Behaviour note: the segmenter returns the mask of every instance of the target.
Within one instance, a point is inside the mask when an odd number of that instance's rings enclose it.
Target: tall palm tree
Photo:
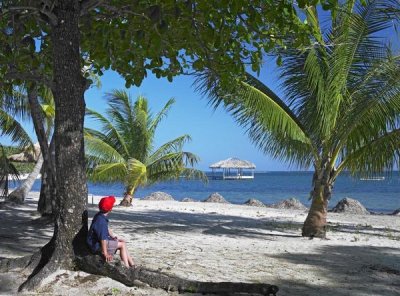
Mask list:
[[[148,101],[145,97],[139,96],[134,103],[130,96],[124,91],[115,90],[107,95],[108,105],[105,116],[93,110],[87,110],[87,116],[96,120],[101,124],[101,131],[85,128],[85,146],[88,163],[88,177],[94,182],[111,182],[120,181],[124,183],[127,196],[133,196],[138,187],[152,184],[159,181],[176,179],[181,176],[194,177],[205,179],[205,175],[201,172],[192,168],[198,161],[198,157],[192,153],[183,151],[183,145],[191,139],[189,135],[183,135],[166,143],[155,149],[153,143],[156,130],[161,120],[166,117],[168,112],[175,101],[171,98],[159,113],[153,116],[148,106]]]
[[[400,56],[394,56],[379,37],[379,33],[388,28],[399,19],[400,3],[396,1],[366,1],[365,5],[350,0],[337,9],[328,32],[322,32],[315,7],[306,9],[307,21],[312,27],[313,34],[310,47],[302,50],[291,48],[278,52],[282,58],[281,76],[285,98],[281,98],[259,80],[248,74],[247,78],[231,87],[218,79],[218,75],[210,71],[205,73],[197,81],[199,88],[204,90],[209,96],[214,105],[223,104],[233,115],[238,123],[246,128],[251,140],[264,152],[292,164],[296,164],[302,169],[314,168],[311,196],[312,204],[302,230],[303,237],[326,237],[327,210],[335,180],[342,171],[347,170],[354,175],[370,175],[390,172],[399,160],[400,144]]]

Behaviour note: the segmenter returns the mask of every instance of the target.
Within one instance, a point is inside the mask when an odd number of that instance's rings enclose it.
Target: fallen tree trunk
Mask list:
[[[268,284],[256,283],[228,282],[206,282],[184,279],[156,270],[152,270],[144,267],[127,268],[119,263],[113,264],[106,263],[99,255],[89,255],[85,256],[77,256],[75,261],[80,270],[93,274],[106,276],[118,281],[128,286],[137,286],[144,283],[154,288],[159,288],[168,291],[172,291],[196,293],[226,295],[230,295],[236,293],[242,293],[266,295],[276,295],[279,289],[277,286]]]

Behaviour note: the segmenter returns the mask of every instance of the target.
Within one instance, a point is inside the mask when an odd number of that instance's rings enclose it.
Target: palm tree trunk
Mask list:
[[[120,203],[121,206],[125,206],[127,207],[132,205],[132,203],[135,190],[136,192],[135,188],[131,189],[127,189],[125,193],[124,194],[123,200]]]
[[[48,145],[48,135],[51,131],[46,132],[44,125],[44,119],[38,97],[37,86],[33,83],[28,89],[28,93],[29,105],[31,110],[32,118],[35,130],[41,150],[44,161],[43,165],[41,189],[37,209],[42,216],[54,215],[55,205],[56,186],[55,173],[55,161],[51,158],[55,148],[54,137],[52,139],[50,145]]]
[[[44,161],[42,174],[42,178],[41,189],[37,209],[39,213],[43,216],[55,216],[56,212],[55,202],[56,198],[56,181],[54,163],[51,156],[53,154],[55,146],[54,143],[54,136],[49,147],[49,155]]]
[[[25,200],[40,172],[42,168],[43,163],[43,159],[42,154],[40,154],[33,170],[28,176],[26,180],[16,189],[8,195],[7,200],[8,201],[17,203],[22,204]]]
[[[309,212],[305,221],[303,225],[302,232],[302,236],[307,237],[314,237],[325,238],[326,236],[327,213],[328,209],[328,203],[331,196],[333,185],[333,181],[330,177],[330,171],[325,170],[320,173],[316,171],[313,177],[313,181],[314,187],[311,193],[312,203]]]

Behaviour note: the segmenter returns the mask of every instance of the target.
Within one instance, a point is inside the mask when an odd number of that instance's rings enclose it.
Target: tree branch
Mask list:
[[[134,286],[143,283],[147,284],[154,288],[159,288],[168,291],[172,291],[207,294],[230,295],[234,293],[251,294],[256,294],[268,296],[274,295],[278,292],[279,288],[274,285],[262,283],[224,282],[205,282],[185,279],[157,270],[152,270],[145,267],[127,268],[120,264],[112,264],[106,263],[99,255],[87,255],[85,256],[77,256],[74,261],[81,270],[90,273],[106,276],[118,281],[128,286]]]
[[[53,82],[47,77],[46,76],[35,73],[28,73],[30,72],[23,73],[15,71],[16,72],[12,71],[7,73],[4,76],[4,80],[12,80],[19,79],[27,81],[32,81],[42,85],[44,85],[51,89],[53,85]]]
[[[11,11],[9,12],[20,11],[31,11],[35,13],[39,16],[43,15],[47,17],[51,25],[57,25],[58,23],[58,19],[57,17],[52,11],[54,5],[50,4],[50,0],[43,0],[39,3],[41,7],[27,6],[14,6],[6,7],[4,8],[4,12]],[[40,18],[44,19],[43,17]]]
[[[89,13],[89,11],[102,4],[103,0],[82,0],[81,3],[81,11],[80,16],[83,16]]]

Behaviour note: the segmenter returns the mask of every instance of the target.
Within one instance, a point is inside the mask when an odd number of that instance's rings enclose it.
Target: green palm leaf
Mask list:
[[[148,185],[163,180],[175,179],[182,175],[205,178],[204,174],[188,167],[193,166],[198,162],[198,157],[191,153],[182,151],[184,144],[190,140],[190,136],[186,135],[181,136],[166,143],[154,150],[153,141],[156,129],[161,120],[165,118],[175,100],[170,99],[161,111],[153,118],[149,108],[147,99],[139,96],[134,103],[125,91],[115,90],[107,95],[109,106],[104,116],[93,110],[87,110],[87,115],[99,121],[102,127],[102,131],[85,128],[86,155],[88,166],[88,173],[92,180],[105,182],[122,181],[125,185],[126,191],[132,195],[138,187]]]
[[[14,143],[17,143],[20,148],[28,147],[33,147],[33,143],[31,139],[21,124],[12,117],[11,115],[4,111],[0,109],[0,131],[1,135],[5,135],[9,136]]]

